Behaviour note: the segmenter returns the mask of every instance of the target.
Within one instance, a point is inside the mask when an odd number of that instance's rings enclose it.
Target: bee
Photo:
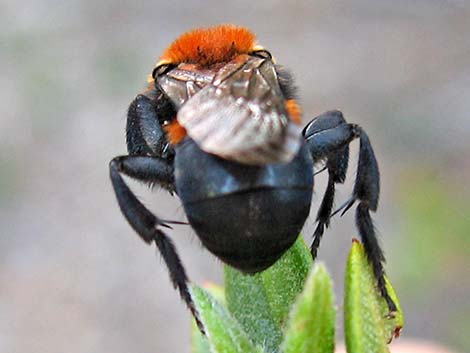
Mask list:
[[[204,247],[225,263],[245,273],[252,274],[265,270],[280,258],[296,240],[309,214],[314,182],[314,166],[321,161],[328,174],[327,187],[316,218],[317,223],[311,246],[312,257],[316,257],[321,238],[333,214],[346,211],[356,203],[356,224],[377,281],[377,286],[393,314],[397,309],[387,290],[384,277],[384,257],[376,236],[370,213],[377,211],[379,195],[379,167],[368,136],[360,126],[346,122],[340,110],[329,111],[313,119],[302,130],[301,123],[301,110],[295,96],[295,89],[292,77],[286,69],[276,63],[270,52],[257,44],[254,34],[245,28],[232,25],[221,25],[215,27],[193,30],[182,35],[166,49],[149,77],[147,89],[133,100],[129,107],[126,132],[128,155],[114,157],[110,163],[110,176],[120,209],[135,232],[148,244],[155,243],[168,268],[171,280],[203,330],[188,290],[188,277],[167,230],[174,221],[166,221],[153,214],[137,198],[123,180],[122,174],[148,184],[160,186],[179,197],[188,220]],[[359,157],[353,193],[349,200],[333,213],[333,204],[336,184],[344,182],[349,161],[349,143],[355,139],[360,141]]]

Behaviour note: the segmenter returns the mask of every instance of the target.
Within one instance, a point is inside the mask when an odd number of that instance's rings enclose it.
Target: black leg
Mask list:
[[[173,163],[163,158],[146,156],[125,156],[115,157],[111,162],[111,167],[114,163],[120,172],[134,179],[145,182],[151,186],[158,185],[171,192],[175,192],[174,177],[174,167]]]
[[[173,166],[163,159],[154,157],[140,156],[124,156],[114,158],[110,163],[110,176],[120,208],[125,217],[131,226],[144,241],[149,244],[155,243],[163,258],[168,268],[173,285],[178,291],[195,318],[198,325],[202,332],[204,331],[202,323],[199,319],[196,310],[189,293],[187,284],[189,280],[174,246],[170,238],[158,227],[165,226],[167,222],[160,219],[150,212],[137,198],[124,181],[120,174],[125,174],[138,180],[153,184],[159,184],[165,187],[169,185],[174,191],[174,179]]]
[[[329,170],[328,183],[327,188],[324,195],[322,202],[317,214],[316,220],[318,223],[313,236],[313,241],[311,245],[311,251],[312,257],[315,261],[317,254],[318,248],[325,228],[328,228],[329,224],[330,216],[333,206],[335,191],[335,187],[333,178],[331,173]]]
[[[313,236],[313,241],[311,247],[311,253],[314,260],[316,258],[319,245],[325,228],[328,228],[334,200],[335,190],[335,183],[343,183],[346,175],[349,157],[349,148],[347,144],[353,137],[351,137],[350,130],[341,112],[337,111],[331,111],[323,114],[312,120],[304,129],[303,134],[310,148],[315,162],[326,159],[326,163],[324,169],[328,170],[328,184],[320,207],[317,214],[316,220],[318,223]],[[338,129],[339,125],[342,128]]]
[[[367,204],[361,201],[358,206],[356,212],[356,224],[359,230],[366,254],[370,263],[371,263],[378,285],[378,287],[382,296],[386,301],[389,308],[389,316],[393,317],[397,310],[396,305],[390,296],[387,290],[384,276],[385,274],[383,266],[383,262],[385,262],[384,256],[377,239],[374,226],[369,212],[369,208]]]
[[[156,91],[152,93],[155,96],[153,100],[145,95],[138,95],[129,106],[127,117],[126,139],[128,151],[130,155],[149,155],[161,157],[170,160],[174,158],[174,150],[169,144],[162,126],[177,115],[169,100],[163,96],[162,92]]]
[[[374,272],[381,294],[387,302],[391,316],[397,310],[396,305],[390,297],[385,285],[383,262],[384,256],[377,239],[370,212],[377,210],[380,188],[379,189],[380,176],[377,162],[367,134],[358,125],[346,123],[340,111],[330,111],[313,120],[304,130],[304,136],[309,147],[313,158],[315,162],[323,159],[327,159],[327,168],[329,173],[328,186],[317,216],[318,225],[314,234],[314,240],[311,248],[312,254],[315,258],[324,228],[328,227],[330,217],[343,209],[343,215],[355,202],[359,201],[356,213],[356,222],[365,250]],[[348,162],[348,145],[355,138],[360,138],[360,148],[358,165],[353,194],[349,200],[336,211],[332,213],[334,194],[334,183],[342,183],[345,178]]]

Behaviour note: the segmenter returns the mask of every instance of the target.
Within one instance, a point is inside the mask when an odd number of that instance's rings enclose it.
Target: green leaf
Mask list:
[[[206,337],[200,331],[196,324],[195,320],[192,320],[191,335],[192,349],[192,353],[210,353],[210,346],[209,342]],[[206,282],[203,286],[216,300],[225,305],[225,297],[224,288],[218,285],[211,282]]]
[[[191,345],[192,349],[191,352],[194,353],[210,353],[211,351],[209,342],[205,336],[201,334],[196,324],[193,319],[191,330]]]
[[[391,298],[397,306],[397,313],[393,319],[384,319],[385,331],[385,338],[389,344],[394,338],[398,338],[404,325],[404,318],[400,303],[397,296],[395,291],[390,282],[388,278],[385,275],[386,286],[389,294]],[[388,306],[385,301],[380,297],[383,318],[389,314],[389,310]]]
[[[312,264],[311,254],[300,235],[296,242],[275,264],[265,271],[254,275],[246,275],[230,267],[225,266],[225,287],[227,307],[231,313],[238,321],[253,341],[269,352],[275,351],[282,342],[282,330],[291,306],[302,289]]]
[[[344,312],[346,345],[349,353],[361,353],[365,352],[384,353],[389,352],[387,345],[391,339],[400,330],[403,325],[403,316],[395,293],[389,282],[386,283],[392,297],[398,305],[399,311],[395,318],[387,318],[388,312],[387,304],[379,292],[376,285],[376,280],[371,266],[368,261],[362,244],[354,240],[348,259],[345,277],[345,293]]]
[[[284,340],[282,347],[282,352],[287,353],[333,353],[335,345],[335,318],[334,297],[331,279],[325,267],[321,264],[314,266],[309,276],[302,293],[298,298],[290,313],[290,317],[288,322]]]
[[[263,353],[262,349],[254,345],[235,319],[231,316],[225,308],[206,291],[196,286],[190,286],[190,293],[200,317],[206,331],[206,336],[212,353]],[[205,350],[204,343],[196,348]],[[200,352],[209,353],[205,351]]]

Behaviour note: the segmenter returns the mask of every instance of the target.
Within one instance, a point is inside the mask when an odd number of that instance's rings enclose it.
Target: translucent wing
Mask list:
[[[205,151],[219,156],[223,158],[247,164],[259,165],[271,163],[291,161],[300,147],[301,128],[289,120],[284,105],[285,101],[279,86],[274,66],[270,60],[259,58],[244,56],[227,64],[213,73],[212,77],[206,72],[204,83],[211,79],[210,83],[197,85],[192,79],[189,87],[186,83],[186,97],[180,99],[181,106],[177,114],[177,120],[186,130],[188,135]],[[189,92],[188,88],[196,85],[198,89]]]

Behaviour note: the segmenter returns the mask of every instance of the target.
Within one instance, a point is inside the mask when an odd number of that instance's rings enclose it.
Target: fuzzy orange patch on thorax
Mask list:
[[[164,126],[164,130],[166,131],[169,142],[173,145],[175,145],[182,141],[187,134],[186,129],[182,126],[180,125],[176,119],[173,119],[169,124]]]
[[[246,28],[233,25],[221,25],[205,29],[198,29],[185,33],[178,38],[168,47],[160,58],[160,62],[175,64],[184,63],[196,63],[203,66],[209,66],[219,62],[225,62],[229,61],[236,55],[249,53],[255,46],[255,35]]]
[[[300,106],[296,100],[294,99],[290,99],[285,101],[285,107],[290,118],[293,122],[297,124],[301,124],[301,122],[302,116],[301,118],[302,112]]]

